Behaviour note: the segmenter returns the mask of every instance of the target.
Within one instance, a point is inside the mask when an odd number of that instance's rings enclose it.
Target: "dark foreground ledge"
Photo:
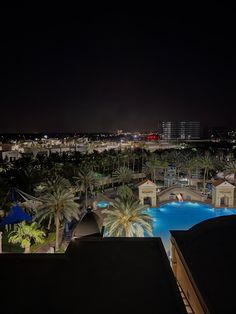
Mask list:
[[[5,313],[15,313],[23,311],[25,313],[99,313],[109,313],[113,314],[128,313],[186,313],[184,305],[181,298],[162,243],[159,238],[107,238],[86,237],[72,240],[65,254],[0,254],[1,280],[1,307]]]

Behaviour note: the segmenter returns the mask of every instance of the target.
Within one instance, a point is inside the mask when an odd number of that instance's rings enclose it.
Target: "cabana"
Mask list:
[[[11,208],[9,214],[1,220],[0,225],[1,226],[12,224],[16,224],[21,222],[24,221],[32,221],[32,217],[25,213],[21,207],[17,204],[14,204]]]

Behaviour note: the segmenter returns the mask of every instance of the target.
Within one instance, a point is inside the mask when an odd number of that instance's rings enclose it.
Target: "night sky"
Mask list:
[[[236,127],[236,91],[235,86],[236,78],[235,19],[233,9],[214,5],[214,8],[194,8],[189,11],[168,12],[170,10],[147,9],[131,10],[94,8],[90,9],[76,9],[55,11],[42,8],[1,8],[1,92],[0,97],[1,115],[0,132],[88,132],[111,131],[122,129],[129,131],[156,130],[158,120],[198,120],[205,126],[227,126]]]

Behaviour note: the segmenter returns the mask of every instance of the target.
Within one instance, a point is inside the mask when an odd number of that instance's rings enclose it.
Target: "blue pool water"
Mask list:
[[[109,204],[109,202],[105,201],[101,201],[97,202],[97,207],[102,208],[106,208]]]
[[[150,208],[146,211],[150,214],[154,221],[153,224],[153,232],[154,236],[162,237],[161,238],[168,253],[170,249],[170,235],[169,230],[186,230],[198,223],[208,219],[223,216],[229,215],[236,214],[236,210],[229,208],[214,208],[211,206],[206,204],[187,202],[171,202],[162,205],[158,208]]]

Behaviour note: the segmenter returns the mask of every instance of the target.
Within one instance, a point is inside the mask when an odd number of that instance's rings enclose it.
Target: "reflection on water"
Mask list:
[[[205,220],[217,217],[236,214],[236,210],[231,208],[214,208],[208,204],[204,204],[195,202],[172,202],[161,205],[159,208],[150,208],[146,211],[152,216],[154,220],[153,225],[153,235],[161,238],[167,251],[170,250],[170,235],[169,230],[187,230],[196,224],[201,222]]]

